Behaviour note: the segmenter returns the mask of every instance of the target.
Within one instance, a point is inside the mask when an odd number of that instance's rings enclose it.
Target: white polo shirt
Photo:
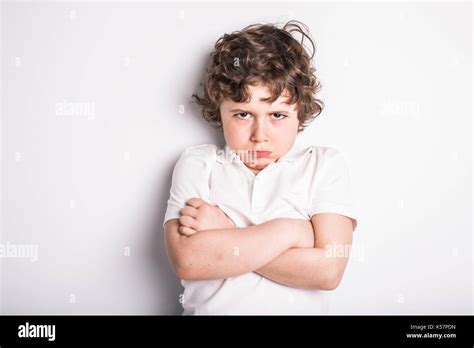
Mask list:
[[[314,214],[326,212],[336,213],[353,218],[354,230],[358,224],[351,192],[348,168],[342,154],[333,148],[321,146],[301,146],[297,140],[291,150],[276,162],[271,163],[256,175],[245,166],[236,152],[225,145],[222,149],[212,143],[189,147],[181,155],[174,168],[171,188],[163,225],[168,219],[180,218],[180,211],[191,197],[198,197],[209,203],[218,205],[233,221],[237,227],[245,227],[278,218],[297,218],[309,220]],[[329,291],[292,288],[272,281],[254,272],[224,279],[191,281],[181,280],[184,290],[183,303],[183,315],[196,314],[328,314]]]

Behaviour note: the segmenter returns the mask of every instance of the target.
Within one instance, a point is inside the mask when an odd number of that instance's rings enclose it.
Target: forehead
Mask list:
[[[272,95],[271,94],[270,90],[267,86],[259,85],[249,85],[249,92],[251,96],[251,102],[264,102],[263,99],[268,98]],[[280,104],[287,103],[289,96],[287,90],[284,90],[282,94],[273,102],[276,104]]]
[[[226,99],[222,102],[230,106],[237,106],[235,105],[251,107],[253,106],[258,107],[266,107],[264,108],[280,106],[290,110],[292,105],[288,105],[289,95],[285,89],[283,92],[275,101],[271,102],[263,100],[271,97],[271,92],[269,88],[261,84],[256,85],[248,85],[248,90],[250,97],[249,102],[236,102],[230,99]]]

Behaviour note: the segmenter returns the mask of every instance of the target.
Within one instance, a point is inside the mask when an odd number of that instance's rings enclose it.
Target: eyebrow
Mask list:
[[[252,114],[252,113],[243,109],[233,109],[229,111],[232,112],[244,112]],[[289,111],[287,110],[276,110],[274,111],[269,112],[271,113],[289,113]]]

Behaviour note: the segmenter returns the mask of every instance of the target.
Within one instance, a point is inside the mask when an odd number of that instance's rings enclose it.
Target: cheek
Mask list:
[[[243,148],[242,146],[247,140],[249,136],[248,131],[243,125],[237,123],[230,120],[230,122],[223,123],[224,135],[227,144],[231,147],[238,148]]]
[[[272,129],[274,134],[276,134],[280,137],[285,138],[292,138],[296,136],[298,128],[298,123],[293,120],[287,120],[287,122],[275,122],[273,125]]]
[[[282,123],[277,126],[273,127],[273,137],[275,140],[275,144],[278,144],[279,149],[284,152],[288,151],[291,147],[294,142],[297,135],[298,126],[298,122],[289,122],[285,124]]]

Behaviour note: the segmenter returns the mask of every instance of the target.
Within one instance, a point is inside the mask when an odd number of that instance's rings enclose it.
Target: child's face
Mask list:
[[[299,123],[295,104],[289,105],[285,103],[287,99],[284,93],[271,104],[259,99],[269,97],[271,94],[268,88],[261,84],[254,86],[248,86],[251,97],[250,103],[239,103],[229,99],[224,99],[220,106],[220,111],[225,141],[230,148],[236,151],[246,166],[255,174],[287,153],[292,148],[298,132]],[[255,151],[271,151],[268,155],[264,153],[256,153]]]

